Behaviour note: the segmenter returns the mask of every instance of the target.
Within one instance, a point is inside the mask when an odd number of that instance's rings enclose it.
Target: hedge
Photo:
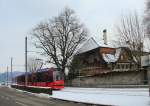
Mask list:
[[[14,88],[26,91],[34,93],[44,93],[52,95],[52,89],[50,88],[39,87],[29,86],[13,85],[10,86],[13,88]]]

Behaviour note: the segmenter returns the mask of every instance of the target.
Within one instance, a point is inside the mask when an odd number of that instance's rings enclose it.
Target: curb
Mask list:
[[[56,100],[67,101],[65,102],[70,102],[78,104],[84,104],[88,106],[113,106],[115,105],[110,105],[102,104],[90,103],[83,102],[73,101],[69,100],[61,99],[50,97],[51,98]]]

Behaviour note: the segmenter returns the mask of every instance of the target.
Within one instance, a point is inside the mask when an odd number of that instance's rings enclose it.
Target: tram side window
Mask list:
[[[56,80],[61,80],[62,78],[61,74],[58,70],[56,73]]]
[[[35,74],[31,77],[33,77],[33,82],[36,82],[37,80],[37,75]]]
[[[40,75],[40,82],[45,82],[46,81],[45,74],[43,71]]]
[[[48,82],[52,82],[53,81],[53,77],[49,77],[48,80]]]
[[[44,75],[44,81],[47,82],[48,82],[48,72],[45,72]]]
[[[52,74],[51,76],[50,74],[46,72],[41,72],[43,73],[39,73],[35,74],[38,76],[36,76],[37,78],[37,82],[52,82],[53,80]]]
[[[33,82],[37,82],[37,74],[35,74],[31,77],[33,77]]]
[[[23,76],[25,75],[21,76],[21,82],[25,82],[25,76]]]
[[[17,79],[17,83],[21,82],[19,81],[19,77],[15,78]]]
[[[47,82],[48,78],[47,76],[47,72],[42,72],[41,75],[41,82]]]
[[[53,77],[52,73],[48,73],[48,82],[52,82],[53,81]]]
[[[31,75],[32,74],[28,75],[28,82],[29,82],[33,81],[31,79]]]
[[[35,74],[38,76],[36,76],[37,78],[37,82],[41,82],[41,77],[40,73]]]
[[[58,75],[56,75],[56,80],[60,80],[60,76]]]

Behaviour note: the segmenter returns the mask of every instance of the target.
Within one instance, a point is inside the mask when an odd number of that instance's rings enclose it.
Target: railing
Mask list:
[[[111,72],[111,69],[102,67],[86,67],[88,68],[84,68],[80,70],[80,76],[87,76],[92,75],[90,76],[95,75],[99,75],[99,74]]]

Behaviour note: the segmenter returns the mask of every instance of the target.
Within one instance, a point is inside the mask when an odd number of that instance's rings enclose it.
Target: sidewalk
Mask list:
[[[68,87],[60,91],[53,91],[53,93],[52,97],[58,99],[67,100],[69,101],[80,102],[94,104],[108,105],[125,106],[149,106],[150,104],[150,100],[149,95],[148,88],[114,88],[78,88]]]

